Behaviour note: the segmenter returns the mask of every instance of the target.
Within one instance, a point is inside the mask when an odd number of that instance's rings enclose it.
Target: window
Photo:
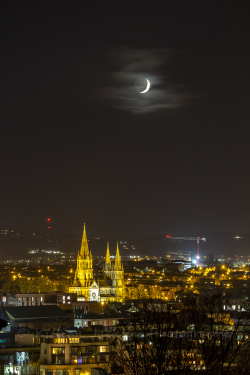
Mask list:
[[[106,359],[105,355],[100,355],[100,362],[106,362]]]
[[[88,306],[86,306],[86,311],[88,311]]]
[[[106,346],[100,346],[99,349],[100,353],[105,352],[106,352]]]
[[[55,365],[64,365],[65,363],[65,348],[51,348],[52,352],[52,363]]]
[[[35,297],[35,300],[38,301],[38,297]]]
[[[24,297],[22,297],[22,301],[24,301]]]
[[[79,342],[79,337],[71,337],[73,338],[69,338],[69,343],[79,343],[80,341]]]
[[[70,300],[70,296],[67,296],[67,299]]]
[[[54,343],[59,344],[64,343],[68,343],[68,339],[66,338],[54,338]]]
[[[24,302],[22,302],[22,306],[24,306]]]
[[[31,306],[33,306],[33,300],[31,303]]]
[[[26,306],[29,306],[29,302],[28,303],[27,301]]]
[[[63,300],[65,300],[65,296],[63,296]]]
[[[40,301],[44,300],[43,299],[43,297],[40,297]]]
[[[27,297],[26,300],[29,301],[29,297]]]
[[[31,301],[34,301],[34,297],[31,297]]]
[[[44,349],[44,354],[47,354],[47,349]]]

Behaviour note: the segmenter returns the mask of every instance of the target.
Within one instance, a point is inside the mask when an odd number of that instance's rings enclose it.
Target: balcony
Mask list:
[[[79,356],[71,356],[70,360],[70,364],[74,365],[85,364],[93,364],[104,363],[108,362],[109,358],[107,355],[104,355],[100,354],[102,355],[83,356],[85,355]]]

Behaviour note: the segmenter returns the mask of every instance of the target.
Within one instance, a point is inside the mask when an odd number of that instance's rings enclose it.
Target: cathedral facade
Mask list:
[[[85,225],[84,226],[83,237],[80,251],[77,256],[77,265],[73,284],[69,288],[69,293],[78,293],[78,300],[95,301],[103,303],[110,302],[123,302],[124,298],[124,275],[123,264],[121,263],[118,244],[117,247],[115,261],[111,262],[109,247],[109,243],[107,246],[107,250],[104,267],[103,268],[103,280],[95,280],[93,277],[92,254],[88,246],[88,242],[86,234]]]

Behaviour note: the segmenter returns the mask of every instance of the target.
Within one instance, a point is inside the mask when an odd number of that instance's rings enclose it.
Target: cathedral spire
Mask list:
[[[119,250],[118,241],[117,244],[116,256],[115,261],[115,269],[117,270],[121,268],[121,263]]]
[[[85,224],[84,222],[84,227],[82,241],[80,253],[81,256],[85,258],[90,255],[89,254],[88,242],[86,234]]]
[[[107,242],[107,249],[105,263],[105,270],[111,269],[111,262],[110,255],[109,246],[109,242]]]

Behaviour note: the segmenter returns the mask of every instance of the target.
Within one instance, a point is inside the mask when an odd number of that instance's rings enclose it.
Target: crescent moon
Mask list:
[[[145,90],[139,93],[145,93],[149,91],[150,87],[150,83],[148,79],[146,79],[147,82],[147,86]]]

